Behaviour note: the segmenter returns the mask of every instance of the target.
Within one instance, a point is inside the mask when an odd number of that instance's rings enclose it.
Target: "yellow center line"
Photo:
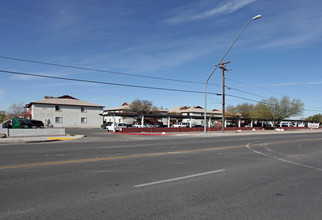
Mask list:
[[[180,154],[185,154],[189,153],[202,152],[222,150],[231,149],[244,148],[247,146],[245,145],[236,145],[234,146],[224,147],[208,148],[188,150],[168,152],[151,153],[127,155],[121,156],[101,157],[81,159],[70,160],[60,161],[56,161],[42,162],[22,164],[10,165],[0,166],[0,170],[20,168],[35,167],[43,166],[58,165],[69,164],[80,163],[95,162],[102,161],[106,161],[122,159],[129,159],[138,158],[151,157],[171,155]],[[322,140],[322,138],[316,138],[314,139],[293,140],[283,141],[270,142],[264,143],[252,144],[252,147],[256,147],[262,145],[266,145],[297,142],[314,141],[318,141]]]

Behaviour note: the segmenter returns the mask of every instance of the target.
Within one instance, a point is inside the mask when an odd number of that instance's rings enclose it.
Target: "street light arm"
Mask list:
[[[260,16],[262,15],[257,15],[248,21],[242,30],[237,37],[233,42],[225,53],[224,55],[219,62],[215,67],[207,79],[205,85],[205,97],[204,114],[204,133],[208,132],[206,130],[207,121],[206,123],[206,114],[207,110],[206,106],[207,100],[207,85],[209,80],[215,71],[221,63],[231,49],[242,34],[246,28],[252,20],[256,20],[262,17]]]
[[[234,41],[230,46],[227,51],[226,51],[224,55],[216,66],[211,73],[207,79],[206,84],[207,84],[209,80],[217,68],[219,64],[220,65],[223,60],[231,49],[242,34],[251,21],[254,20],[258,19],[259,18],[254,18],[257,17],[258,16],[255,16],[255,17],[251,19],[249,20],[242,30]]]

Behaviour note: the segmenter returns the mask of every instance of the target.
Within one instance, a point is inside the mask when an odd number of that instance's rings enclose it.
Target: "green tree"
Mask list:
[[[238,104],[237,106],[228,105],[226,111],[227,109],[227,115],[228,117],[241,118],[239,117],[246,118],[250,118],[250,114],[252,110],[254,107],[254,105],[246,103],[242,104]]]
[[[304,103],[297,99],[290,100],[289,97],[284,96],[280,101],[276,98],[274,97],[264,100],[256,105],[252,110],[251,113],[251,117],[254,119],[263,119],[271,121],[276,125],[277,124],[284,119],[285,119],[292,116],[297,116],[301,114],[302,114]]]
[[[318,122],[322,123],[322,114],[315,114],[315,115],[307,117],[305,120],[311,121]]]
[[[13,116],[9,114],[5,114],[7,113],[4,111],[0,111],[0,123],[2,123],[7,120],[12,118]]]

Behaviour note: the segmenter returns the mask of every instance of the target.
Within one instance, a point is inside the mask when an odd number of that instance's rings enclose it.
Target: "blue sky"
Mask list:
[[[248,100],[260,101],[265,98],[288,96],[292,99],[300,99],[305,105],[304,117],[322,112],[322,101],[320,97],[322,90],[322,61],[322,2],[318,0],[286,0],[282,1],[274,0],[166,0],[162,1],[150,0],[41,0],[3,0],[0,9],[0,66],[0,70],[98,81],[114,83],[197,91],[203,92],[206,79],[247,22],[257,14],[262,14],[263,18],[251,22],[223,61],[231,61],[228,67],[232,70],[226,73],[226,85],[232,89],[226,89],[226,93],[240,98],[226,96],[226,104],[257,103]],[[167,108],[196,105],[204,106],[204,94],[145,89],[50,79],[16,75],[0,72],[0,110],[6,110],[14,103],[25,103],[41,100],[43,96],[58,96],[66,94],[87,101],[103,105],[107,108],[116,107],[127,101],[130,102],[137,98],[151,100],[155,106]],[[75,69],[10,60],[2,57],[8,57],[130,74],[126,75]],[[222,93],[222,72],[218,68],[208,83],[208,92]],[[221,96],[208,95],[208,109],[221,109]],[[165,80],[134,76],[133,75],[172,79]],[[173,80],[183,80],[192,82],[181,82]]]

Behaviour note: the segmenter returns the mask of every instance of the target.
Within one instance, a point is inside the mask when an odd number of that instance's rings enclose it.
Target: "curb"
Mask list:
[[[13,143],[29,143],[46,142],[59,141],[72,140],[84,138],[87,135],[76,135],[74,136],[67,136],[41,137],[22,137],[10,138],[6,138],[0,139],[0,144]]]
[[[149,136],[173,136],[173,134],[164,134],[156,133],[158,134],[150,133],[131,133],[115,132],[110,132],[108,133],[119,134],[130,135],[134,135]]]
[[[284,130],[280,129],[282,130],[266,130],[246,131],[228,131],[224,133],[220,132],[210,132],[206,133],[200,132],[172,133],[161,134],[159,133],[132,133],[114,132],[110,132],[108,133],[117,134],[131,135],[144,136],[180,136],[185,137],[183,136],[198,137],[216,137],[235,136],[256,135],[260,135],[277,134],[275,135],[284,134],[305,133],[307,133],[322,132],[322,130]]]

